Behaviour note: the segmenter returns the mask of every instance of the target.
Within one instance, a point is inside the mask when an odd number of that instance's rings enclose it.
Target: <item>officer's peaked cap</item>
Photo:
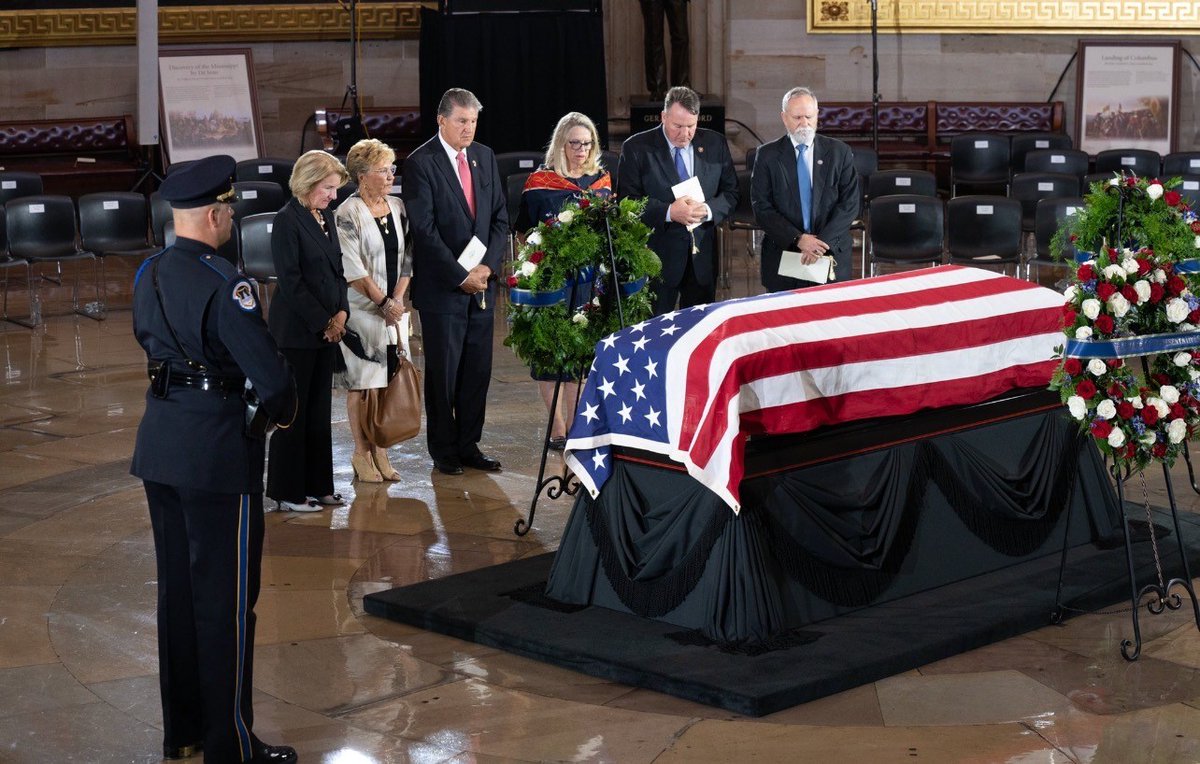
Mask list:
[[[232,202],[236,196],[231,182],[237,163],[230,155],[222,155],[211,156],[191,162],[186,166],[167,175],[160,188],[160,196],[171,204],[173,208],[181,209],[196,208],[219,202]]]

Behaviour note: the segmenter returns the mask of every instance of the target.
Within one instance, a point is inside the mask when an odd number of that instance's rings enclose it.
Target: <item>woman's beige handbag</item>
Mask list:
[[[399,363],[395,373],[389,380],[385,388],[369,389],[362,392],[363,402],[359,409],[363,433],[374,446],[386,448],[414,437],[419,433],[422,411],[420,374],[412,362],[408,337],[410,316],[406,313],[402,318],[398,327],[399,339]]]

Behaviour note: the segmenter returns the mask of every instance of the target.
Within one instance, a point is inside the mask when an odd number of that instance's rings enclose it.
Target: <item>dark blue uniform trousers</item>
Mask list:
[[[172,748],[203,742],[205,762],[240,762],[253,757],[252,662],[255,626],[254,606],[259,592],[264,525],[261,494],[215,493],[144,481],[155,541],[158,579],[158,638],[165,746]]]

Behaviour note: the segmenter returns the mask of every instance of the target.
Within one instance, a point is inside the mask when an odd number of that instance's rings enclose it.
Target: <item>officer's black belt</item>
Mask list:
[[[172,387],[176,386],[228,393],[236,393],[244,390],[245,382],[245,377],[187,372],[173,370],[169,371],[169,382]],[[160,371],[159,365],[151,363],[148,367],[148,373],[152,381]]]

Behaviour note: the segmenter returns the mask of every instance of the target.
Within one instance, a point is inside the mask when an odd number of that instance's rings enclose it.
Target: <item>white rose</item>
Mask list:
[[[1099,377],[1106,373],[1107,367],[1105,361],[1099,358],[1093,358],[1088,362],[1087,369],[1092,375]]]
[[[1081,305],[1081,311],[1089,320],[1093,320],[1097,318],[1101,310],[1101,304],[1099,300],[1094,298],[1090,298],[1083,301]]]
[[[1164,187],[1159,183],[1151,183],[1146,190],[1146,195],[1152,200],[1156,200],[1162,197],[1164,193]]]
[[[1093,333],[1091,327],[1085,326],[1081,326],[1076,329],[1075,334],[1075,339],[1080,340],[1086,340],[1091,338]]]
[[[1119,448],[1125,444],[1126,437],[1124,431],[1119,427],[1113,429],[1108,436],[1107,441],[1110,446],[1114,448]]]
[[[1169,404],[1173,404],[1178,402],[1180,394],[1177,388],[1172,385],[1163,385],[1159,391],[1162,400]]]
[[[1165,419],[1170,413],[1170,409],[1167,403],[1162,398],[1155,398],[1148,402],[1156,409],[1159,415],[1160,419]]]
[[[1135,409],[1142,409],[1145,405],[1140,395],[1136,395],[1132,397],[1127,399]]]
[[[557,217],[560,222],[564,224],[568,224],[572,222],[576,213],[572,210],[567,209],[560,212]]]
[[[1192,359],[1192,354],[1185,352],[1178,352],[1172,359],[1174,365],[1178,367],[1185,367],[1189,365]]]
[[[1196,235],[1194,242],[1195,244],[1195,248],[1196,248],[1200,249],[1200,235]]]
[[[1085,400],[1081,396],[1073,395],[1067,399],[1067,406],[1070,413],[1076,420],[1082,420],[1086,414],[1087,410],[1087,405]]]
[[[1121,284],[1125,279],[1126,273],[1124,268],[1118,264],[1111,264],[1103,269],[1102,273],[1108,281],[1113,281]]]
[[[588,320],[587,316],[580,312],[574,314],[572,318],[573,323],[584,325],[588,325]]]
[[[1168,280],[1164,271],[1160,269],[1156,269],[1152,275],[1153,279],[1156,283],[1163,284]]]
[[[1108,185],[1113,186],[1118,186],[1120,183],[1120,178],[1114,177],[1108,180]]]
[[[1149,300],[1151,292],[1151,287],[1148,281],[1143,279],[1138,281],[1134,284],[1134,288],[1137,294],[1137,303],[1140,305],[1145,303]]]
[[[1137,261],[1131,257],[1127,257],[1121,261],[1121,265],[1126,274],[1132,275],[1137,273],[1139,268]]]
[[[1116,407],[1113,401],[1109,399],[1105,399],[1098,404],[1096,408],[1096,418],[1106,420],[1113,418],[1116,414]]]
[[[520,275],[527,277],[531,276],[536,272],[538,265],[532,262],[526,261],[521,264],[519,271]]]
[[[1066,302],[1070,303],[1074,301],[1078,295],[1078,291],[1075,285],[1069,285],[1063,293]]]
[[[1189,380],[1194,381],[1200,378],[1200,370],[1198,370],[1194,367],[1188,368]]]
[[[1119,318],[1123,317],[1129,311],[1130,305],[1129,301],[1119,292],[1109,298],[1108,303],[1109,308],[1115,318]]]
[[[542,243],[542,239],[541,235],[539,231],[535,230],[530,234],[526,240],[527,244],[535,247],[538,246]]]
[[[1139,442],[1147,446],[1153,446],[1157,439],[1156,433],[1153,431],[1148,431],[1138,438]]]
[[[1179,298],[1173,298],[1167,303],[1166,310],[1167,319],[1173,323],[1179,323],[1185,320],[1188,316],[1190,312],[1187,302]]]
[[[1184,440],[1187,434],[1187,428],[1186,421],[1182,418],[1178,418],[1173,420],[1168,424],[1167,431],[1168,440],[1173,444],[1179,443]]]

